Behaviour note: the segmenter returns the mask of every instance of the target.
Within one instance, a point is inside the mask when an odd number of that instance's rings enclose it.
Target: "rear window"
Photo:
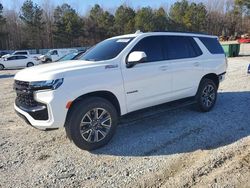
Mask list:
[[[200,37],[199,37],[200,41],[204,44],[209,51],[210,53],[215,54],[224,54],[224,51],[217,38]]]

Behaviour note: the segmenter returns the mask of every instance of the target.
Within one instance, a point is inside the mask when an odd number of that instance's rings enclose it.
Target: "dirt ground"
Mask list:
[[[229,59],[229,66],[226,79],[220,86],[217,104],[211,112],[201,113],[195,110],[195,106],[187,102],[176,102],[155,107],[133,113],[122,118],[115,136],[108,145],[98,150],[91,152],[84,151],[79,149],[67,139],[64,129],[52,131],[40,131],[29,126],[15,114],[13,107],[15,94],[12,88],[14,74],[17,70],[10,70],[0,71],[0,187],[135,187],[250,187],[250,77],[247,73],[247,67],[250,62],[250,56]]]

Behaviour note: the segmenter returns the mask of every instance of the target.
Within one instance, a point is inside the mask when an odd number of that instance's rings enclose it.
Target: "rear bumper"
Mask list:
[[[224,72],[218,75],[219,81],[220,82],[224,81],[225,79],[226,72]]]

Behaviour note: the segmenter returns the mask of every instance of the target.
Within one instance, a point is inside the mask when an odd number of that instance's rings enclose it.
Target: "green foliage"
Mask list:
[[[116,10],[115,15],[115,26],[117,33],[118,34],[122,34],[133,33],[135,29],[134,30],[135,18],[135,12],[132,8],[122,5]]]
[[[167,15],[164,9],[162,7],[158,9],[154,14],[154,30],[157,31],[166,31],[168,28],[168,20]]]
[[[249,16],[250,16],[250,0],[235,0],[235,4],[237,8],[238,7],[241,11],[243,13]]]
[[[135,17],[135,28],[145,32],[152,31],[154,31],[155,26],[154,19],[154,13],[152,8],[148,7],[144,7],[137,11],[137,13]]]
[[[44,22],[42,20],[43,10],[36,4],[32,4],[34,3],[30,0],[26,0],[23,5],[21,9],[21,13],[20,17],[23,22],[28,26],[32,28],[41,29],[42,29]]]
[[[206,19],[207,13],[205,5],[201,3],[198,4],[194,3],[189,4],[187,0],[183,0],[179,2],[177,2],[171,6],[170,11],[170,17],[174,24],[177,29],[178,27],[178,30],[195,31],[204,31],[205,29],[206,23]]]
[[[3,44],[1,43],[4,43],[4,39],[7,34],[7,33],[3,31],[3,26],[5,25],[6,21],[7,20],[3,17],[2,12],[3,14],[3,7],[1,3],[0,4],[0,47],[2,50],[3,46],[2,48]]]
[[[40,48],[41,46],[41,36],[43,28],[45,23],[43,21],[42,14],[43,16],[43,11],[40,6],[36,5],[38,4],[32,4],[34,3],[30,0],[26,0],[21,8],[21,12],[20,17],[21,19],[24,23],[24,30],[29,34],[27,35],[30,39],[29,40],[25,39],[28,41],[28,46],[34,48]]]
[[[5,24],[6,21],[2,14],[3,14],[3,7],[1,3],[0,4],[0,24],[1,28],[3,24]]]
[[[3,12],[3,8],[0,2],[0,48],[6,49],[11,48],[55,48],[59,48],[77,46],[90,46],[95,44],[100,41],[112,36],[133,33],[139,29],[144,32],[153,31],[186,31],[205,32],[210,34],[219,35],[223,34],[228,35],[242,34],[250,31],[249,21],[250,19],[250,0],[245,0],[224,1],[221,3],[215,3],[210,5],[209,9],[202,3],[196,3],[196,1],[182,0],[176,1],[170,8],[168,12],[163,8],[154,9],[150,7],[143,7],[135,11],[134,9],[128,6],[124,5],[119,6],[113,14],[105,10],[98,4],[93,6],[86,16],[81,16],[68,4],[62,4],[54,9],[50,6],[44,7],[44,10],[31,0],[25,0],[21,8],[19,18],[15,15],[19,14],[13,10],[7,13],[4,19]],[[221,6],[221,11],[218,11],[218,6]]]
[[[114,16],[107,11],[104,11],[100,6],[96,4],[90,11],[89,17],[86,19],[85,24],[85,28],[87,31],[87,35],[92,38],[93,38],[93,43],[99,42],[100,41],[104,39],[114,35],[114,23],[115,21]]]
[[[75,39],[81,36],[82,32],[82,21],[81,19],[76,12],[71,6],[67,4],[64,4],[60,6],[57,6],[54,12],[54,35],[55,39],[58,44],[58,45],[67,47],[73,45]]]

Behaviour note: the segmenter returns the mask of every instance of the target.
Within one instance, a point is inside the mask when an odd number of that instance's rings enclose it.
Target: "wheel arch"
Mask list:
[[[35,65],[33,62],[29,61],[26,65],[27,67],[29,63],[30,65],[30,63],[34,65]]]
[[[6,67],[2,64],[0,62],[0,65],[4,66],[3,67],[3,69]]]
[[[116,109],[119,116],[121,115],[121,109],[119,101],[117,97],[112,92],[103,90],[101,91],[97,91],[84,94],[78,97],[73,101],[72,100],[72,104],[71,104],[69,109],[67,113],[66,120],[67,120],[74,106],[80,101],[89,97],[98,97],[103,98],[107,100],[112,104],[113,104]]]
[[[214,81],[215,84],[218,90],[219,84],[219,78],[217,74],[213,73],[209,73],[209,74],[204,75],[201,80],[200,82],[200,84],[202,80],[205,79],[209,79],[213,81]]]

